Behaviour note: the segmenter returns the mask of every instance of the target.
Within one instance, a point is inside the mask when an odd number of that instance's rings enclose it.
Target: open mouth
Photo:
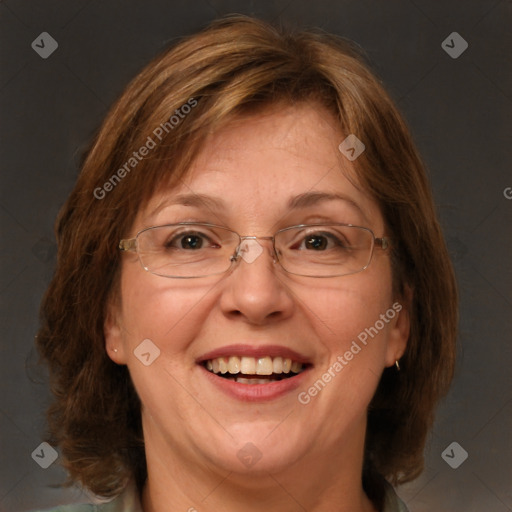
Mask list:
[[[306,369],[307,365],[293,360],[289,358],[264,356],[260,357],[232,356],[226,357],[225,356],[207,360],[202,363],[206,369],[217,376],[243,384],[265,384],[291,378],[299,374]]]

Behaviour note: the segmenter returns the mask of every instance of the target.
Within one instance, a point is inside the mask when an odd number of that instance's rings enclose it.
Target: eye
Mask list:
[[[181,248],[186,249],[198,249],[202,248],[203,244],[203,240],[204,239],[199,236],[195,235],[188,235],[181,237],[180,242]]]
[[[328,241],[325,236],[315,235],[310,235],[304,239],[306,249],[319,250],[323,250],[328,246]]]
[[[304,249],[318,252],[335,249],[343,249],[348,245],[345,243],[333,233],[325,232],[318,232],[316,233],[311,233],[306,235],[298,245],[297,249],[304,250]]]
[[[197,232],[188,232],[184,233],[181,233],[169,239],[164,245],[166,249],[179,249],[190,251],[196,251],[208,247],[219,247],[207,235]]]

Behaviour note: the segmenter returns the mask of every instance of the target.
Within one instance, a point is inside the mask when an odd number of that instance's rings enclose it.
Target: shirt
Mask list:
[[[45,512],[143,512],[139,497],[135,486],[129,486],[123,493],[113,500],[107,503],[97,504],[82,504],[64,505]],[[396,494],[392,486],[388,484],[386,487],[385,502],[382,512],[409,512],[406,506],[403,502]]]

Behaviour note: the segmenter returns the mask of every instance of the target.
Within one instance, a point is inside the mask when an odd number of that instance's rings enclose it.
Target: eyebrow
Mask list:
[[[319,203],[336,200],[344,202],[360,212],[366,220],[366,215],[359,205],[349,197],[340,194],[321,192],[306,192],[290,199],[287,204],[287,208],[291,210],[302,209],[318,205]],[[217,211],[226,209],[226,204],[222,199],[198,193],[193,193],[189,194],[181,194],[160,204],[150,215],[155,215],[167,206],[180,205],[201,208],[205,207],[211,210]]]
[[[293,209],[301,209],[317,205],[322,202],[336,200],[345,202],[360,212],[364,217],[365,215],[362,209],[355,201],[348,197],[341,194],[337,194],[321,192],[307,192],[290,199],[288,203],[288,208]]]
[[[198,193],[193,193],[189,194],[182,194],[164,201],[155,208],[149,215],[149,218],[159,213],[163,209],[170,206],[180,205],[201,208],[207,207],[208,209],[215,210],[220,210],[225,209],[226,205],[224,201],[210,196]]]

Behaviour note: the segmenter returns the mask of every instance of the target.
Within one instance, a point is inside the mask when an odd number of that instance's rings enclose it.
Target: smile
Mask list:
[[[210,372],[226,379],[242,384],[267,384],[296,376],[305,369],[305,365],[289,358],[265,356],[261,357],[237,356],[224,356],[204,361],[205,368]]]

